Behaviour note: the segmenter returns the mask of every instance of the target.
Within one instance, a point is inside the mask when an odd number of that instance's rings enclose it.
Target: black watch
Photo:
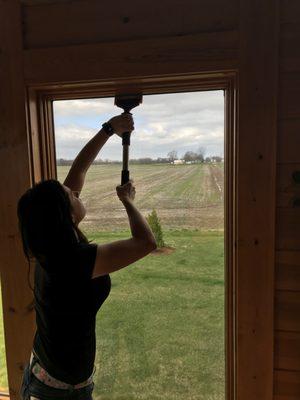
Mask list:
[[[104,131],[105,131],[108,136],[112,136],[114,134],[114,130],[112,126],[109,122],[106,122],[102,124],[102,127]]]

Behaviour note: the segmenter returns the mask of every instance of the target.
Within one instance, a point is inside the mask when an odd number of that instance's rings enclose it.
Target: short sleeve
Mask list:
[[[81,242],[68,249],[62,249],[55,251],[51,254],[51,258],[48,258],[46,263],[41,264],[43,269],[47,271],[48,276],[58,280],[79,281],[85,281],[92,278],[93,271],[96,259],[98,245],[95,243],[89,243]]]
[[[68,267],[68,273],[73,276],[70,277],[81,280],[88,280],[92,278],[94,268],[97,254],[97,244],[93,243],[79,243],[75,250],[71,258],[72,262]]]

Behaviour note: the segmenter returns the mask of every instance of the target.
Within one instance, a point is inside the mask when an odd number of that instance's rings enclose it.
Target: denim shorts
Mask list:
[[[22,400],[30,400],[30,396],[33,396],[41,400],[54,400],[52,399],[61,400],[93,400],[92,394],[94,386],[94,382],[93,382],[86,386],[79,388],[72,388],[66,389],[56,388],[48,385],[38,379],[32,372],[32,368],[36,361],[38,361],[34,355],[31,362],[27,363],[24,370],[22,382],[20,391],[20,395]]]

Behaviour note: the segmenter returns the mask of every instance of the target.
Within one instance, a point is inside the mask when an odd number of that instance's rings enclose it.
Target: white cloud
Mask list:
[[[63,125],[57,126],[55,130],[56,132],[56,138],[62,140],[67,140],[74,141],[89,139],[96,133],[94,130],[86,127],[80,127],[76,125],[72,124],[68,125]]]
[[[111,106],[107,99],[80,99],[76,100],[70,100],[64,101],[66,100],[55,101],[54,104],[55,116],[68,116],[71,118],[75,116],[80,116],[85,117],[89,115],[95,115],[109,112],[111,110]]]
[[[224,100],[223,91],[207,91],[205,92],[193,92],[144,96],[142,104],[131,111],[135,122],[135,130],[131,135],[130,158],[149,157],[166,157],[168,152],[173,149],[177,150],[180,156],[189,150],[195,151],[201,146],[207,147],[207,155],[223,155],[224,141]],[[75,158],[81,149],[98,131],[108,115],[112,117],[119,114],[123,111],[114,105],[114,98],[105,98],[101,99],[74,100],[54,102],[55,131],[57,158]],[[122,155],[122,139],[115,135],[108,141],[96,158],[121,159]]]

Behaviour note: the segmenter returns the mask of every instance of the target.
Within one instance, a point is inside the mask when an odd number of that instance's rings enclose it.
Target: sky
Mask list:
[[[187,150],[197,152],[200,146],[206,148],[205,157],[216,155],[224,157],[224,99],[223,90],[213,91],[191,92],[144,95],[142,103],[131,111],[133,117],[135,130],[132,131],[129,152],[129,159],[150,157],[155,159],[159,157],[166,158],[169,152],[173,150],[177,151],[178,158],[182,157]],[[102,124],[114,116],[122,114],[124,110],[114,105],[114,97],[105,98],[53,101],[56,151],[56,158],[74,159],[87,142],[101,129]],[[97,155],[95,159],[122,161],[122,139],[117,135],[112,135]]]

